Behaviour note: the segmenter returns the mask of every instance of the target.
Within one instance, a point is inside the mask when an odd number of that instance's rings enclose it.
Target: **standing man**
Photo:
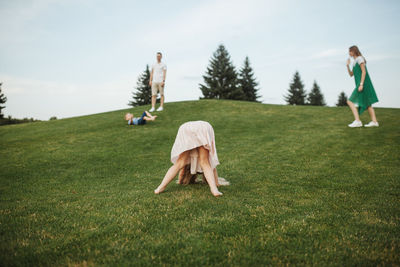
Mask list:
[[[155,109],[156,100],[158,92],[160,93],[161,99],[160,107],[156,110],[158,111],[162,111],[163,110],[164,100],[164,89],[166,76],[166,72],[167,68],[165,64],[161,62],[162,54],[161,52],[157,52],[157,63],[155,63],[152,67],[150,77],[149,85],[151,86],[152,90],[152,107],[149,112],[153,112]]]

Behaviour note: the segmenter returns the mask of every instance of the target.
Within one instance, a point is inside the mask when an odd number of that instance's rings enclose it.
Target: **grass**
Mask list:
[[[118,266],[135,265],[234,266],[283,265],[349,266],[400,265],[400,109],[375,109],[382,127],[350,129],[346,125],[352,121],[351,112],[346,108],[265,105],[256,103],[232,101],[203,100],[167,104],[157,121],[138,127],[127,126],[123,118],[124,110],[60,120],[0,127],[0,266]],[[207,120],[214,126],[218,155],[221,163],[219,170],[220,175],[230,181],[232,185],[219,189],[225,194],[220,198],[213,197],[205,184],[182,186],[171,182],[165,193],[157,196],[153,193],[170,165],[170,151],[180,124],[191,120]],[[133,109],[134,114],[139,115],[147,106]],[[368,114],[363,114],[362,121],[369,122]]]

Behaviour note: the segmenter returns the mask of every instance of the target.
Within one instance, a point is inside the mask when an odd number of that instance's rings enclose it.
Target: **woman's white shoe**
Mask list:
[[[350,124],[347,126],[353,128],[358,127],[362,127],[363,126],[361,121],[358,121],[356,120],[354,121]]]
[[[367,124],[363,126],[365,127],[379,127],[379,123],[377,122],[372,121]]]

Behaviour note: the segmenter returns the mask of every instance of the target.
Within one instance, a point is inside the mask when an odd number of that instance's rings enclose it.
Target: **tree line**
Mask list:
[[[324,97],[319,86],[315,80],[312,87],[312,88],[308,94],[306,92],[304,88],[305,87],[301,79],[300,75],[298,71],[296,71],[293,77],[292,81],[289,85],[288,93],[284,98],[287,104],[292,105],[308,105],[321,106],[325,106],[326,104]],[[347,97],[343,91],[339,95],[338,100],[335,106],[347,106]]]
[[[248,57],[246,57],[242,66],[238,72],[230,59],[229,53],[223,44],[220,44],[217,49],[213,54],[210,60],[203,77],[204,82],[198,85],[203,95],[200,99],[224,99],[239,100],[259,102],[258,85]],[[296,71],[291,82],[287,93],[284,97],[286,103],[290,105],[308,105],[325,106],[326,104],[319,85],[314,81],[312,88],[307,95],[302,81],[299,72]],[[149,66],[146,65],[144,72],[140,74],[128,105],[133,106],[147,105],[151,103],[151,88],[149,84],[150,74]],[[347,106],[347,97],[344,92],[340,92],[336,106]]]

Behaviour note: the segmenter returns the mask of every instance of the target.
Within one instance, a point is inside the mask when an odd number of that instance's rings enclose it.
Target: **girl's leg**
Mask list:
[[[217,197],[222,195],[222,193],[218,191],[218,189],[216,185],[213,171],[209,163],[209,151],[203,147],[199,147],[198,149],[199,153],[199,162],[202,169],[203,169],[204,175],[209,185],[212,194]]]
[[[218,180],[218,175],[217,170],[218,169],[214,168],[214,172],[213,170],[216,185],[217,187],[220,186]]]
[[[374,110],[372,106],[369,106],[368,109],[368,111],[372,121],[375,122],[377,122],[376,116]]]
[[[189,151],[184,151],[186,152],[181,153],[176,163],[172,166],[169,169],[165,175],[161,183],[154,192],[156,194],[158,194],[164,191],[166,187],[176,176],[179,170],[184,167],[186,161],[188,156],[189,156]]]
[[[353,102],[352,102],[348,100],[347,99],[347,103],[351,110],[354,116],[355,120],[360,121],[360,119],[357,108],[356,107]]]
[[[214,168],[213,173],[214,175],[215,183],[217,187],[220,186],[218,179],[218,174],[216,168]],[[206,181],[206,179],[204,174],[203,172],[202,178],[202,182],[205,183]]]

